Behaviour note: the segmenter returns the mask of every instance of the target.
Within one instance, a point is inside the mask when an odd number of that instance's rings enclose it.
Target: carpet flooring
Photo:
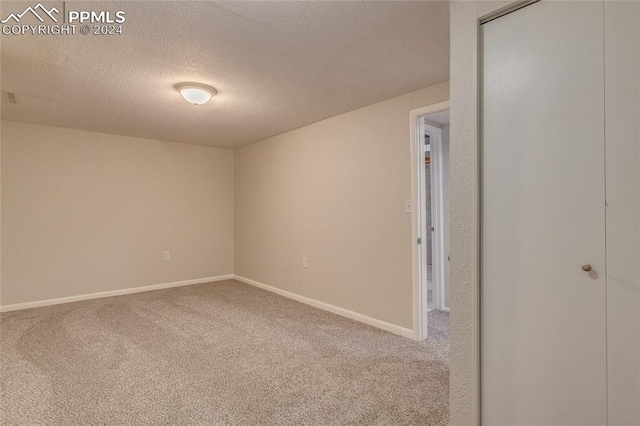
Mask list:
[[[430,338],[418,343],[232,280],[4,313],[0,317],[0,425],[46,424],[51,425],[129,424],[184,425],[390,425],[401,424],[446,425],[448,421],[449,371],[448,313],[433,311],[429,314]]]

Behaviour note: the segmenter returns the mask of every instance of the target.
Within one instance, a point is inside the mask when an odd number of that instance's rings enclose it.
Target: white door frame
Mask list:
[[[421,260],[425,254],[426,246],[418,243],[418,239],[426,243],[426,213],[422,207],[423,203],[425,182],[425,175],[423,142],[426,129],[422,119],[426,115],[449,110],[451,104],[447,101],[410,111],[410,136],[411,170],[412,212],[412,267],[413,289],[413,328],[415,340],[422,340],[427,337],[427,272],[424,268]],[[439,285],[443,286],[444,262],[444,247],[443,216],[442,212],[437,212],[436,232],[433,236],[433,241],[440,245],[433,253],[433,277]],[[438,297],[434,293],[434,300],[437,306],[443,307],[444,291],[440,291]],[[442,167],[438,167],[438,172],[434,174],[439,183],[442,182]],[[440,211],[443,207],[442,196],[442,190],[438,192]],[[442,155],[441,145],[431,154]],[[432,146],[432,150],[434,145],[439,145],[437,141]]]
[[[431,239],[432,243],[432,279],[434,282],[434,291],[433,295],[434,309],[444,310],[444,291],[445,251],[444,230],[443,165],[442,130],[439,125],[432,125],[426,119],[425,129],[425,133],[431,135],[431,223],[434,228]],[[423,222],[427,228],[427,233],[429,231],[425,216],[425,222]]]

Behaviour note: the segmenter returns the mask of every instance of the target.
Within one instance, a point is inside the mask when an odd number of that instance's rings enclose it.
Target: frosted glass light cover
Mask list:
[[[184,84],[176,85],[176,88],[180,93],[185,100],[190,103],[196,105],[200,105],[205,103],[209,101],[212,96],[216,94],[216,90],[212,87],[195,83],[186,83]]]

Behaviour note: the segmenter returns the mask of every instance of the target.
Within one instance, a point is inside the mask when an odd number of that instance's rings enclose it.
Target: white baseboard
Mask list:
[[[224,276],[209,277],[152,285],[117,290],[51,299],[16,304],[0,306],[0,312],[6,312],[26,309],[74,302],[150,291],[197,284],[233,279],[306,304],[352,319],[401,336],[410,338],[414,337],[413,330],[402,327],[369,317],[343,308],[302,296],[237,275],[222,275]]]
[[[402,327],[379,320],[342,308],[333,305],[295,294],[291,292],[267,285],[238,275],[234,275],[234,279],[242,282],[268,291],[288,298],[300,302],[358,321],[389,332],[408,338],[414,338],[413,330]]]
[[[143,292],[170,288],[212,282],[233,279],[234,275],[229,275],[202,278],[159,284],[109,291],[73,296],[30,302],[8,305],[0,306],[0,312],[5,312],[66,303],[92,299],[116,296]]]

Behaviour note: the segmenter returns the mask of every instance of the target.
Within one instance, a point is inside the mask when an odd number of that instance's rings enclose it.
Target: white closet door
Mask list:
[[[605,6],[605,87],[606,156],[607,238],[607,290],[608,416],[609,426],[640,425],[640,123],[640,1],[606,1]]]
[[[542,1],[483,24],[482,129],[482,245],[481,249],[482,323],[482,418],[484,426],[553,425],[606,425],[606,350],[604,140],[603,2],[550,2]],[[592,272],[583,272],[582,265],[591,265]]]

